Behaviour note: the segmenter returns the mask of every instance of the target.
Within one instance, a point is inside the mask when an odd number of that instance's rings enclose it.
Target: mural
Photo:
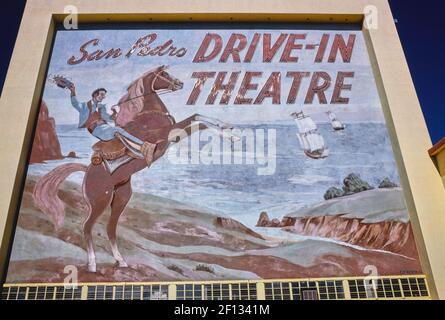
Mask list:
[[[422,274],[406,204],[363,36],[360,30],[346,30],[342,27],[284,25],[272,28],[225,25],[164,25],[97,27],[86,29],[57,31],[51,57],[20,207],[6,282],[63,282],[69,270],[75,269],[80,281],[155,281],[332,277],[369,275]]]

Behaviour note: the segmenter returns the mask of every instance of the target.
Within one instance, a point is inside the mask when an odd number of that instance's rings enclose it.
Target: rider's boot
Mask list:
[[[153,162],[153,158],[154,154],[157,144],[152,143],[145,141],[141,147],[140,151],[144,156],[147,163],[149,165]]]

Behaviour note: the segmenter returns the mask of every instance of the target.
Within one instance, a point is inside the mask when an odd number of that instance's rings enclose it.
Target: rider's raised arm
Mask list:
[[[81,106],[75,95],[71,95],[71,103],[74,108],[79,112],[81,112]]]
[[[70,87],[67,88],[70,90],[71,102],[72,106],[80,113],[82,108],[81,104],[79,102],[76,97],[76,89],[74,83],[72,83]]]

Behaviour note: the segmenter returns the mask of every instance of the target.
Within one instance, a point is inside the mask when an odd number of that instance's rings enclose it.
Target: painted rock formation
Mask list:
[[[55,122],[54,118],[50,117],[48,109],[46,103],[42,101],[39,114],[38,119],[32,151],[30,159],[30,163],[40,163],[46,160],[51,160],[62,159],[64,158],[62,154],[60,144],[57,136]]]
[[[286,231],[307,236],[313,236],[333,239],[368,248],[388,251],[416,258],[416,248],[413,234],[401,188],[379,188],[328,200],[286,215],[278,225],[265,220],[264,215],[260,215],[261,226],[268,227],[279,227]]]
[[[268,215],[267,212],[263,211],[264,212],[261,212],[260,216],[256,225],[258,227],[279,227],[281,223],[278,219],[274,218],[275,219],[270,220]]]
[[[412,257],[416,256],[415,244],[413,234],[410,223],[406,223],[397,221],[383,221],[376,223],[363,223],[364,219],[358,218],[346,218],[341,215],[336,216],[324,216],[318,217],[300,218],[296,220],[294,226],[286,230],[299,234],[310,236],[316,236],[334,239],[367,248],[383,250],[401,254]]]
[[[215,220],[215,226],[221,227],[227,230],[232,230],[244,233],[257,238],[263,239],[263,237],[241,223],[233,219],[225,217],[217,217]]]

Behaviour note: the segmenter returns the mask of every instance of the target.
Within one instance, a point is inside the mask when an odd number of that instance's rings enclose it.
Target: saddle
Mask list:
[[[120,139],[116,138],[110,141],[100,141],[96,143],[92,146],[93,154],[91,160],[93,165],[98,165],[104,160],[114,160],[119,158],[125,155],[136,158],[136,155],[132,152],[130,152]]]
[[[156,147],[155,143],[146,142],[142,145],[140,150],[136,150],[128,139],[116,132],[116,138],[112,140],[108,141],[100,141],[96,143],[92,146],[93,152],[91,159],[92,165],[98,165],[102,163],[103,160],[108,165],[115,160],[118,164],[123,157],[127,158],[127,160],[132,158],[139,159],[144,159],[151,164],[153,154]],[[163,140],[158,140],[157,144],[158,143]]]
[[[117,133],[115,139],[108,141],[99,141],[92,146],[93,152],[91,159],[92,165],[98,165],[102,163],[102,161],[113,161],[121,158],[125,156],[138,159],[145,159],[144,152],[149,152],[151,151],[142,149],[141,151],[136,150],[132,147],[132,143],[128,141],[125,137]],[[147,111],[141,112],[138,116],[144,124],[155,127],[157,128],[149,130],[152,138],[153,142],[157,140],[162,139],[165,134],[165,128],[169,128],[169,126],[175,123],[174,118],[169,114],[154,110],[152,111]],[[139,124],[132,122],[134,126],[139,126]],[[142,128],[145,128],[143,124]],[[148,146],[149,148],[153,146]]]

